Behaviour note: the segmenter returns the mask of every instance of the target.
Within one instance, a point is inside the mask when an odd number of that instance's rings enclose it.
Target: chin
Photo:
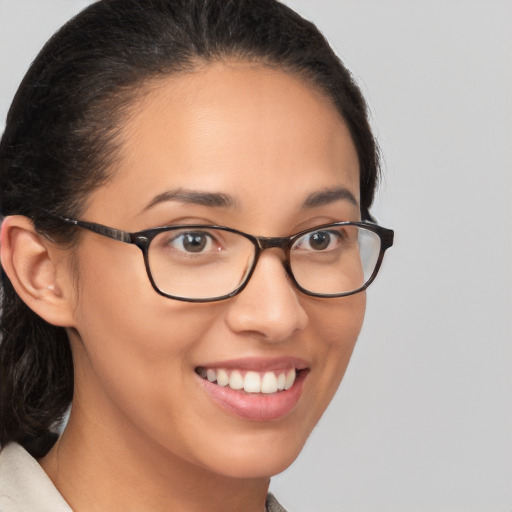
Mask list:
[[[258,457],[250,458],[241,457],[235,461],[228,463],[220,472],[225,476],[233,478],[248,479],[269,478],[282,472],[288,468],[296,459],[300,452],[284,457],[278,457],[266,452],[260,453]]]
[[[299,442],[293,440],[293,436],[288,436],[288,439],[268,439],[264,441],[258,441],[254,440],[247,442],[248,446],[238,446],[234,445],[230,447],[229,452],[222,457],[215,457],[217,469],[215,472],[220,473],[228,477],[248,479],[257,478],[267,478],[277,475],[289,467],[298,457],[304,445],[305,441]]]

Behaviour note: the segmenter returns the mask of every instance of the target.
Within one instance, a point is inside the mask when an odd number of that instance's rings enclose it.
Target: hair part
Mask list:
[[[77,232],[52,220],[52,216],[79,217],[91,192],[106,182],[114,171],[120,148],[119,135],[134,102],[154,80],[178,73],[190,71],[205,63],[230,59],[260,63],[295,74],[314,85],[330,99],[349,128],[359,158],[362,217],[368,220],[379,173],[379,152],[370,128],[365,101],[353,78],[315,26],[276,0],[104,0],[92,4],[62,27],[45,45],[24,77],[11,106],[0,145],[0,212],[2,216],[18,214],[29,217],[38,231],[58,241],[72,243]],[[6,275],[2,272],[0,368],[0,444],[18,441],[35,456],[43,456],[54,441],[51,431],[67,409],[73,396],[73,360],[65,329],[48,324],[29,309],[19,298]]]

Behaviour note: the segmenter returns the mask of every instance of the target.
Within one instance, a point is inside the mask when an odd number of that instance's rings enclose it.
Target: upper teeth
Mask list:
[[[230,371],[223,369],[200,368],[198,372],[201,376],[211,382],[215,382],[220,386],[227,386],[235,390],[243,390],[249,393],[276,393],[277,391],[288,390],[293,386],[296,376],[296,370],[292,369],[288,371],[280,371],[276,372],[270,371],[260,373],[253,371],[247,371],[244,376],[241,371],[237,370]]]

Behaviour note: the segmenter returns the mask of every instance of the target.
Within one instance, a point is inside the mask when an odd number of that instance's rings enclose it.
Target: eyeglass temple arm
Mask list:
[[[126,243],[134,243],[133,237],[131,233],[113,228],[108,227],[100,224],[90,222],[82,221],[61,217],[61,219],[68,224],[74,225],[91,231],[109,238]]]

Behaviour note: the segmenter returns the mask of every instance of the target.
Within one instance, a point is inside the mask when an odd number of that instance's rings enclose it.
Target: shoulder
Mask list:
[[[4,447],[0,453],[0,512],[72,512],[70,508],[36,460],[22,447],[15,443],[10,443]]]
[[[273,495],[269,493],[267,496],[266,505],[266,512],[287,512],[280,504]]]

